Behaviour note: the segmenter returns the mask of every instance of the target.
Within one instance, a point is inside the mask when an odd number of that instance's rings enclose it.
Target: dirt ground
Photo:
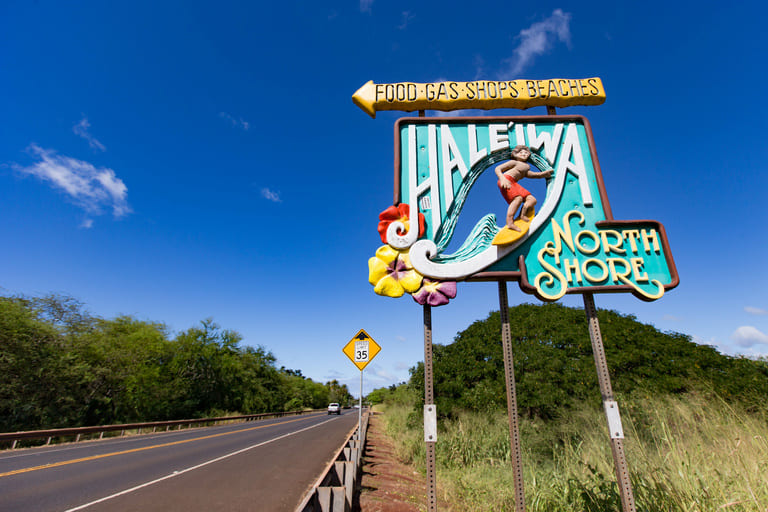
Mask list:
[[[418,512],[426,510],[426,478],[423,474],[397,460],[392,443],[384,431],[384,421],[380,413],[371,415],[367,435],[366,447],[363,461],[361,487],[359,497],[356,501],[354,510],[361,512]]]

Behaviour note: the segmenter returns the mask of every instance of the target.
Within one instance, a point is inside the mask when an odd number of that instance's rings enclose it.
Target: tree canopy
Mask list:
[[[304,377],[299,370],[276,369],[276,357],[264,347],[241,346],[242,336],[234,331],[221,328],[210,319],[172,336],[164,324],[123,316],[108,320],[90,315],[81,303],[69,297],[52,295],[40,298],[0,297],[0,431],[7,431],[190,418],[235,412],[245,414],[324,407],[330,402],[349,403],[351,396],[346,386],[334,381],[323,384]]]
[[[768,393],[768,365],[767,361],[722,355],[713,347],[694,343],[689,335],[660,331],[652,326],[638,322],[634,316],[601,309],[598,316],[614,392],[618,394],[644,393],[653,394],[711,391],[728,400],[738,400],[747,405],[761,402]],[[599,403],[600,395],[586,317],[583,310],[555,304],[538,305],[524,304],[509,309],[518,408],[521,414],[546,418],[554,417],[577,401],[594,400]],[[456,336],[453,343],[446,345],[434,344],[434,385],[437,408],[444,415],[457,409],[486,410],[506,407],[505,381],[499,312],[492,312],[487,319],[476,321]],[[423,396],[424,382],[423,362],[411,370],[409,385]]]

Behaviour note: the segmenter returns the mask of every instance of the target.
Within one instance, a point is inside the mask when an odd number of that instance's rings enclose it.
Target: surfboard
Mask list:
[[[520,229],[520,231],[513,230],[505,226],[495,236],[492,241],[492,245],[507,245],[515,242],[524,236],[528,232],[533,216],[530,221],[525,221],[519,218],[514,221],[514,225]]]

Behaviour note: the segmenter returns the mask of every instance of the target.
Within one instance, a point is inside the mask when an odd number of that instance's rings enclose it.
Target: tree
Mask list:
[[[768,370],[764,363],[743,358],[735,358],[719,354],[713,347],[694,343],[686,334],[661,332],[652,326],[639,323],[633,316],[600,310],[598,316],[614,391],[618,393],[681,393],[697,389],[712,390],[723,396],[754,404],[768,393]],[[569,308],[556,304],[538,305],[525,304],[509,309],[518,407],[523,415],[552,418],[579,400],[599,400],[599,392],[585,313],[582,309]],[[487,319],[475,322],[457,335],[450,345],[434,345],[434,378],[437,409],[445,415],[456,409],[486,410],[504,408],[506,404],[504,367],[499,313],[494,311]],[[423,363],[419,363],[411,372],[411,385],[423,396]]]
[[[81,385],[87,374],[87,368],[76,356],[68,352],[62,336],[55,327],[39,318],[39,313],[31,308],[29,302],[23,299],[2,297],[0,301],[0,407],[0,431],[10,431],[82,424],[81,403],[82,396]]]

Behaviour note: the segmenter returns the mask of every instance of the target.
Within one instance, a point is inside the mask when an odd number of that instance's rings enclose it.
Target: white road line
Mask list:
[[[148,482],[99,499],[64,511],[65,512],[73,512],[78,511],[99,503],[124,495],[185,473],[228,458],[243,453],[247,451],[282,439],[317,427],[334,420],[336,418],[325,421],[278,437],[273,439],[256,444],[245,448],[199,464],[185,469],[176,471],[163,477]]]
[[[38,457],[49,454],[91,448],[99,442],[103,446],[114,446],[148,440],[152,440],[160,438],[170,438],[198,432],[203,429],[208,429],[211,431],[237,426],[250,427],[250,422],[243,422],[239,424],[226,424],[210,426],[197,426],[178,430],[160,431],[133,435],[125,437],[111,437],[100,439],[89,439],[78,442],[63,443],[59,448],[34,447],[17,449],[20,453],[13,454],[9,451],[5,453],[0,451],[0,462],[17,458],[32,457]],[[278,420],[284,419],[284,416],[280,418],[269,418],[259,421],[268,422],[273,419]],[[310,418],[318,414],[311,414],[299,415],[302,417]],[[21,451],[23,450],[35,450],[33,451]]]

